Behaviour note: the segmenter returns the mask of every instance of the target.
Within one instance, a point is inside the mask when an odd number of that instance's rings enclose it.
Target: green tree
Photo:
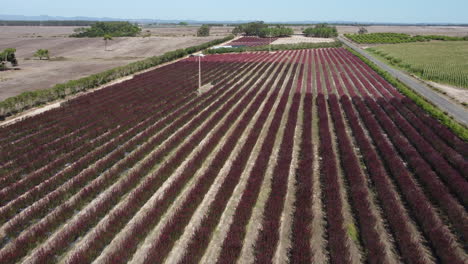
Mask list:
[[[103,39],[105,43],[105,51],[107,51],[107,47],[108,41],[113,39],[111,35],[107,34],[105,35],[104,35]]]
[[[312,37],[316,37],[329,38],[338,36],[338,34],[335,26],[330,26],[327,24],[317,24],[314,28],[310,27],[305,29],[303,32],[305,36]]]
[[[15,55],[16,49],[12,48],[7,48],[1,52],[0,55],[0,69],[3,70],[7,68],[7,63],[10,62],[12,66],[17,66],[18,64],[18,62]]]
[[[40,57],[39,58],[41,61],[43,57],[44,58],[48,60],[50,58],[49,54],[49,50],[45,49],[40,49],[38,50],[37,50],[35,54],[32,56],[36,57]]]
[[[79,28],[75,29],[75,34],[72,34],[71,37],[104,37],[104,35],[110,35],[113,37],[132,37],[137,36],[141,32],[141,28],[137,25],[129,22],[124,22],[118,21],[116,22],[97,22],[89,28]]]
[[[362,34],[360,35],[368,33],[367,29],[364,27],[360,27],[358,31],[358,34]]]
[[[261,30],[268,27],[269,26],[262,21],[254,21],[256,22],[252,22],[244,24],[237,26],[237,30],[235,27],[236,32],[243,33],[248,36],[259,36],[260,33],[261,35]]]
[[[236,35],[244,33],[243,32],[243,30],[241,26],[237,26],[232,30],[232,34]]]
[[[197,36],[202,37],[209,36],[210,34],[210,27],[207,25],[203,25],[198,29],[197,33]]]
[[[179,22],[178,25],[182,26],[186,26],[189,24],[186,22]]]

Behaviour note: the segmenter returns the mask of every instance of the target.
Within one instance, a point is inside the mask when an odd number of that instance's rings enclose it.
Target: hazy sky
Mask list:
[[[233,0],[176,0],[170,1],[138,0],[15,0],[0,0],[0,14],[36,16],[37,15],[64,16],[68,17],[79,16],[126,18],[213,20],[253,20],[276,21],[295,21],[308,20],[384,22],[416,23],[421,22],[446,23],[468,23],[468,0],[347,0]]]

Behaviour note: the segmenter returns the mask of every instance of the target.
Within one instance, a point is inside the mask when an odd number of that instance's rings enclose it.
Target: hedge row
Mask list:
[[[58,84],[50,88],[24,92],[17,96],[8,98],[0,102],[0,120],[6,117],[43,104],[59,99],[64,98],[69,95],[95,88],[112,81],[158,65],[172,61],[181,58],[190,54],[230,40],[235,37],[231,35],[224,38],[215,40],[199,45],[167,52],[160,56],[155,56],[123,66],[118,67],[99,73],[95,74],[76,80],[71,80],[65,83]]]
[[[209,49],[205,52],[208,54],[216,54],[240,52],[266,51],[273,50],[271,51],[290,50],[306,49],[323,48],[332,48],[341,47],[342,43],[338,41],[333,42],[325,43],[308,43],[286,44],[281,44],[268,46],[268,45],[252,47],[225,48],[215,49]]]
[[[368,59],[359,53],[348,47],[345,48],[348,50],[359,58],[380,75],[391,84],[395,87],[403,94],[414,101],[415,103],[433,117],[440,121],[443,124],[450,129],[462,139],[465,141],[468,141],[468,129],[463,125],[456,121],[441,110],[425,99],[417,93],[397,79],[392,76],[387,72],[379,67]]]

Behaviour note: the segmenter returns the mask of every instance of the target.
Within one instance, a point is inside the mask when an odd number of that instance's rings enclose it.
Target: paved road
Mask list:
[[[398,79],[405,84],[424,97],[442,110],[450,115],[456,120],[463,124],[468,125],[468,111],[461,106],[450,101],[439,94],[423,83],[408,75],[386,64],[375,58],[359,47],[341,36],[339,36],[338,39],[376,64],[381,68],[387,71],[394,77]]]

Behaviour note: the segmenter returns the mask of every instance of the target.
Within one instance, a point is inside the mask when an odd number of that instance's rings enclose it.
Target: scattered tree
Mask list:
[[[179,24],[177,25],[182,26],[186,26],[189,24],[186,22],[179,22]]]
[[[44,59],[49,60],[50,58],[49,54],[49,50],[45,49],[41,49],[37,50],[35,54],[32,56],[37,57],[39,57],[40,60],[42,60],[42,58],[46,58]]]
[[[203,25],[198,29],[197,33],[197,36],[202,37],[209,36],[210,34],[210,27],[207,25]]]
[[[105,35],[104,35],[103,39],[105,43],[105,51],[107,51],[107,47],[108,41],[113,39],[111,35],[107,34]]]
[[[312,37],[318,37],[329,38],[338,36],[338,34],[335,26],[330,26],[327,24],[317,24],[314,28],[308,27],[310,28],[306,28],[303,32],[305,36]]]
[[[358,31],[358,34],[362,34],[360,35],[368,33],[368,30],[364,27],[360,27]]]
[[[3,70],[7,68],[7,63],[10,62],[12,66],[17,66],[18,64],[17,60],[15,55],[16,49],[12,48],[8,48],[4,50],[0,54],[0,70]]]

